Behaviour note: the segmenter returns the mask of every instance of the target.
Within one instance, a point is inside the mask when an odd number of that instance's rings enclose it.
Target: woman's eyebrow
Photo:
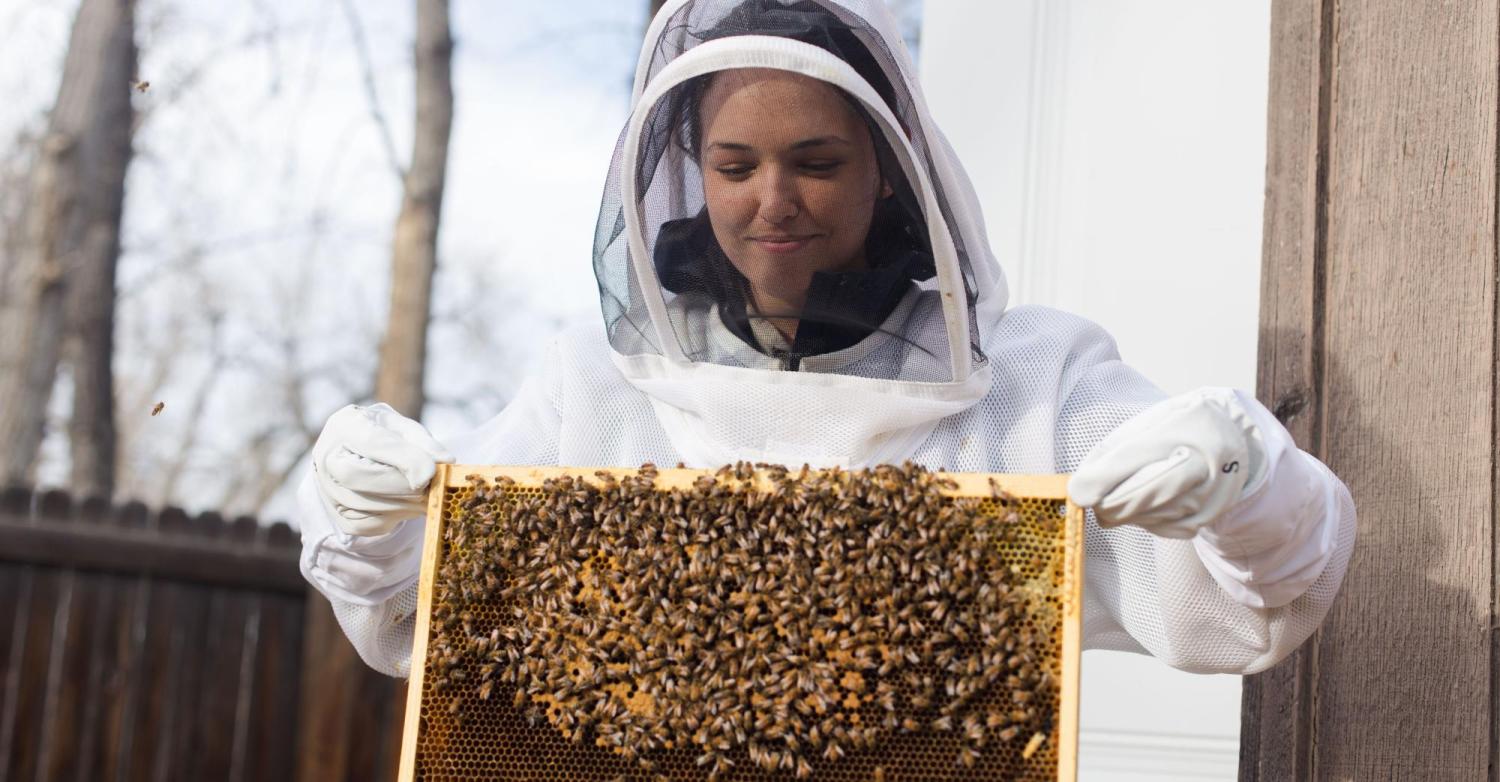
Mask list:
[[[813,147],[829,145],[851,145],[852,142],[837,136],[823,136],[803,140],[795,143],[788,148],[792,150],[800,150]],[[753,146],[744,143],[725,141],[714,141],[708,145],[707,149],[722,149],[730,151],[745,152],[753,151]]]
[[[849,145],[852,143],[838,136],[822,136],[797,142],[789,148],[793,150],[798,150],[812,147],[836,144]]]

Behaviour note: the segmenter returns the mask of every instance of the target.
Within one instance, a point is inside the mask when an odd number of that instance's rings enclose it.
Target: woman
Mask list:
[[[1184,671],[1245,673],[1265,669],[1301,643],[1322,620],[1338,588],[1353,544],[1355,515],[1347,490],[1246,392],[1206,388],[1170,399],[1120,361],[1110,338],[1091,322],[1041,307],[1006,308],[1006,282],[987,245],[972,188],[927,112],[908,56],[880,0],[676,0],[657,15],[643,47],[631,121],[616,152],[596,234],[595,261],[606,327],[575,328],[554,341],[543,366],[506,410],[447,451],[417,424],[380,405],[336,412],[314,448],[314,472],[302,486],[304,573],[332,602],[342,626],[369,665],[401,677],[409,668],[420,542],[423,493],[437,462],[635,466],[645,461],[710,468],[739,460],[856,467],[909,460],[937,469],[1019,473],[1073,472],[1069,494],[1091,512],[1087,534],[1085,645],[1149,653]]]

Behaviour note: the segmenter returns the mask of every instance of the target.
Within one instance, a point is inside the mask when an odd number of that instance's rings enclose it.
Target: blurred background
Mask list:
[[[0,485],[65,490],[76,505],[131,506],[151,530],[238,519],[295,522],[289,495],[325,417],[347,402],[383,398],[425,421],[440,439],[480,423],[503,408],[552,332],[568,321],[599,316],[589,252],[607,164],[628,109],[630,83],[651,0],[540,2],[292,0],[0,0],[0,414]],[[932,109],[974,179],[1016,302],[1055,305],[1100,322],[1114,334],[1126,359],[1171,393],[1206,384],[1254,388],[1265,135],[1269,0],[1230,4],[1164,0],[889,0],[917,57]],[[1236,772],[1239,678],[1179,675],[1147,658],[1094,651],[1084,656],[1082,767],[1084,779],[1228,779]],[[62,778],[75,768],[55,758],[79,717],[53,689],[28,695],[24,684],[66,647],[85,576],[54,589],[39,569],[50,554],[43,547],[0,586],[19,598],[1,619],[0,778]],[[241,524],[238,532],[284,562],[295,541]],[[8,494],[32,526],[48,518],[42,493]],[[268,614],[258,608],[241,616],[242,638],[265,631]],[[231,709],[238,737],[258,711]],[[200,609],[208,622],[225,606],[211,595]],[[317,648],[314,629],[287,644]],[[304,690],[285,713],[309,709]],[[138,761],[153,770],[174,768],[159,758]],[[360,778],[346,756],[338,773]]]

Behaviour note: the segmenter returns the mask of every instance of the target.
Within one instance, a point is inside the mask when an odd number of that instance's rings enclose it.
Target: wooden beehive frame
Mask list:
[[[439,465],[430,488],[419,588],[419,600],[398,778],[403,782],[415,780],[423,685],[431,626],[431,607],[442,548],[444,498],[448,490],[467,486],[472,475],[491,481],[504,476],[523,486],[539,486],[547,479],[570,475],[595,483],[597,468],[515,467]],[[1067,502],[1063,535],[1063,577],[1060,597],[1062,647],[1058,723],[1058,780],[1070,782],[1076,778],[1079,693],[1082,634],[1083,535],[1084,517],[1081,509]],[[971,473],[949,473],[944,476],[958,484],[953,496],[990,497],[995,485],[1018,497],[1066,500],[1066,475],[1018,475]],[[659,489],[690,488],[695,480],[710,471],[682,469],[662,469],[654,481]],[[603,471],[623,476],[636,470],[607,468]]]

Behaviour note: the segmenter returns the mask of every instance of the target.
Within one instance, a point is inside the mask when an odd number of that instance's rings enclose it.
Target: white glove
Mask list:
[[[313,448],[312,459],[317,491],[325,505],[334,511],[333,518],[342,532],[355,536],[374,536],[388,533],[404,520],[425,515],[426,489],[439,462],[451,463],[454,457],[419,423],[401,415],[384,403],[365,407],[349,405],[332,414]]]
[[[1215,520],[1240,499],[1247,486],[1252,486],[1264,471],[1266,458],[1262,437],[1231,389],[1202,389],[1162,401],[1129,420],[1099,442],[1086,457],[1069,482],[1068,492],[1076,505],[1093,509],[1101,527],[1134,524],[1164,538],[1192,539],[1200,527]]]

